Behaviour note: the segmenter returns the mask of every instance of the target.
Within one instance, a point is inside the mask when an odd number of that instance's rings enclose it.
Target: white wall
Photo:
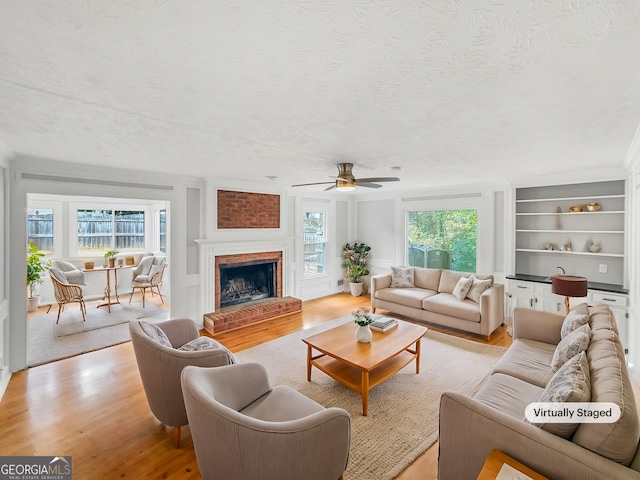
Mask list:
[[[15,157],[9,164],[10,213],[9,218],[9,258],[21,260],[9,262],[10,329],[9,365],[13,372],[26,367],[27,324],[26,319],[26,273],[24,262],[27,229],[26,222],[27,194],[69,195],[143,199],[169,202],[170,208],[168,225],[170,242],[168,256],[173,260],[169,272],[171,288],[171,315],[201,319],[202,313],[199,308],[199,282],[197,268],[195,272],[187,272],[187,247],[189,243],[187,235],[187,222],[191,215],[187,207],[187,192],[192,191],[200,192],[203,185],[201,179],[150,172],[124,171],[25,157]]]
[[[628,206],[629,216],[628,214],[629,237],[627,245],[629,272],[629,299],[627,329],[629,341],[629,352],[628,361],[632,377],[636,383],[640,385],[640,127],[639,127],[630,148],[625,161],[629,172],[629,180],[627,186]]]
[[[9,352],[10,344],[11,340],[10,336],[9,313],[9,294],[8,290],[9,274],[7,266],[9,262],[8,235],[7,231],[9,206],[8,199],[8,162],[11,157],[11,153],[4,143],[0,139],[0,273],[0,385],[0,400],[2,397],[8,384],[11,374]],[[24,250],[21,258],[24,258]],[[26,271],[25,273],[25,284],[26,282]]]

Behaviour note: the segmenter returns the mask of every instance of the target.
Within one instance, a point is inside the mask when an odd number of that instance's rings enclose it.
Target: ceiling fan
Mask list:
[[[376,177],[356,179],[352,172],[353,164],[349,163],[341,163],[337,165],[338,171],[338,175],[333,182],[320,182],[301,184],[292,185],[292,187],[326,184],[333,184],[326,188],[325,191],[333,189],[340,191],[350,191],[354,190],[356,186],[370,188],[380,188],[383,186],[374,182],[382,182],[399,181],[399,177]]]

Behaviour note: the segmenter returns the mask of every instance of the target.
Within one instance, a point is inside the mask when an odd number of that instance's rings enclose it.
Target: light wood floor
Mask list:
[[[170,429],[162,425],[149,411],[130,342],[14,373],[0,406],[0,455],[72,455],[74,479],[99,479],[127,478],[132,479],[200,479],[192,441],[188,427],[183,428],[182,443],[180,450],[173,449]],[[234,352],[257,345],[301,329],[307,329],[346,314],[358,306],[369,306],[368,297],[353,297],[348,294],[338,294],[302,303],[304,311],[221,334],[215,337]],[[400,480],[437,479],[437,443],[427,451],[399,476]],[[491,336],[490,344],[508,346],[512,342],[504,326]],[[429,328],[485,343],[481,338],[435,327]]]

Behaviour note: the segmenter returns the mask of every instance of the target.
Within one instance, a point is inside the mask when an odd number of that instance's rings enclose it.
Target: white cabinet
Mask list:
[[[546,311],[556,313],[564,313],[564,297],[551,293],[551,285],[533,282],[509,280],[509,290],[512,296],[512,307],[518,307],[531,308],[537,310]]]
[[[520,307],[562,314],[565,314],[564,297],[552,293],[551,284],[510,279],[508,285],[512,307]],[[589,290],[587,297],[579,298],[570,298],[570,307],[586,301],[589,305],[604,304],[609,306],[614,315],[623,347],[628,350],[627,311],[628,295],[619,293],[613,293],[597,290]]]
[[[624,285],[625,205],[625,180],[522,188],[516,189],[515,219],[515,256],[516,274],[535,275],[545,277],[555,274],[558,266],[564,268],[567,274],[585,276],[592,282],[619,285]],[[587,209],[588,204],[598,204],[592,212]]]

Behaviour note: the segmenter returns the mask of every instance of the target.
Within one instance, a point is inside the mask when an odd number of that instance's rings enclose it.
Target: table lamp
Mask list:
[[[588,282],[587,278],[583,277],[568,275],[554,275],[552,278],[552,292],[555,294],[565,296],[565,315],[569,313],[570,310],[569,297],[586,297],[588,292]]]

